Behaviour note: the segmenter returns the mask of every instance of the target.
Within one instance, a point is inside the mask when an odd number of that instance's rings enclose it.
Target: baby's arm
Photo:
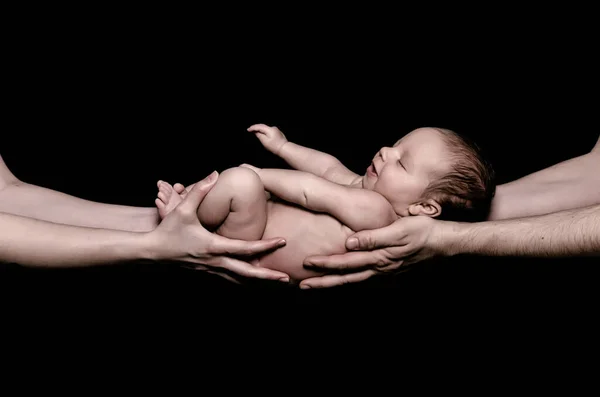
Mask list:
[[[395,221],[397,217],[390,203],[382,196],[374,191],[343,186],[306,172],[293,170],[271,169],[255,169],[262,181],[266,190],[285,201],[296,204],[313,211],[327,213],[333,216],[354,231],[384,227]]]
[[[350,185],[360,176],[346,168],[337,158],[329,154],[290,142],[286,138],[282,132],[276,127],[272,127],[262,124],[257,124],[248,128],[248,131],[255,133],[265,148],[283,159],[294,169],[307,172],[318,176],[339,184]]]

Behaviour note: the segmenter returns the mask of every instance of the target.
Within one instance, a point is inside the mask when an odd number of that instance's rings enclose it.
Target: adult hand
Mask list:
[[[304,266],[320,271],[334,271],[339,274],[328,274],[303,280],[300,284],[300,288],[323,288],[363,281],[375,275],[390,274],[396,274],[405,270],[407,266],[433,257],[441,254],[438,245],[441,240],[439,236],[442,224],[451,224],[448,222],[438,221],[426,216],[412,216],[399,219],[389,226],[378,229],[358,232],[348,238],[346,242],[347,249],[355,251],[339,255],[307,257],[304,262]]]
[[[281,272],[251,265],[243,259],[282,247],[285,243],[284,238],[274,238],[266,240],[248,241],[230,239],[210,232],[203,227],[197,218],[197,209],[204,198],[214,185],[218,178],[218,173],[215,172],[203,180],[194,184],[181,203],[165,217],[155,230],[149,233],[152,259],[183,262],[189,267],[206,271],[223,277],[231,281],[237,282],[244,278],[256,278],[289,282],[289,276]]]

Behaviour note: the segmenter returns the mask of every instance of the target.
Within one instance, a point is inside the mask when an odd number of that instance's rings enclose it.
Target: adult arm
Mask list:
[[[201,201],[216,182],[218,175],[216,174],[195,184],[183,201],[151,232],[133,232],[82,227],[60,224],[9,214],[0,214],[0,262],[13,262],[21,265],[35,267],[74,267],[108,265],[139,261],[159,262],[164,261],[173,261],[182,263],[218,274],[230,279],[237,277],[252,277],[285,281],[290,280],[286,274],[268,269],[256,267],[231,256],[246,257],[276,249],[286,243],[283,239],[277,238],[261,241],[245,241],[228,239],[211,233],[204,229],[198,220],[196,211]]]
[[[358,232],[347,241],[348,249],[365,250],[327,257],[314,257],[305,259],[305,264],[324,269],[348,270],[353,273],[346,275],[331,275],[304,280],[300,287],[311,288],[328,287],[367,278],[375,274],[397,272],[403,266],[415,263],[437,256],[451,256],[460,254],[495,256],[542,257],[561,257],[600,256],[600,204],[592,206],[561,211],[555,213],[523,218],[473,223],[466,223],[439,221],[426,217],[411,217],[400,219],[390,226],[376,230]]]
[[[146,244],[145,234],[104,229],[90,228],[59,224],[11,214],[0,213],[0,261],[17,263],[25,266],[58,267],[90,266],[104,264],[150,259],[150,246]]]
[[[383,229],[359,233],[347,239],[347,248],[351,247],[355,237],[360,237],[359,246],[351,249],[364,250],[335,256],[306,258],[305,265],[325,269],[338,270],[345,269],[350,273],[342,276],[332,274],[304,281],[303,287],[324,287],[363,280],[381,272],[395,273],[402,265],[412,264],[439,255],[447,255],[460,246],[459,252],[469,254],[538,256],[575,255],[579,252],[586,255],[597,255],[598,232],[597,228],[600,199],[598,172],[600,161],[600,138],[590,153],[558,164],[510,183],[498,187],[489,221],[475,224],[462,224],[438,221],[423,217],[411,217],[402,219]],[[446,245],[438,245],[432,242],[439,231],[446,231],[444,239]],[[523,215],[525,219],[514,218]],[[590,215],[588,219],[582,215]]]
[[[78,226],[129,231],[149,231],[155,229],[159,222],[158,210],[154,207],[137,207],[99,203],[72,196],[61,192],[23,182],[15,177],[0,156],[0,212],[50,222]]]
[[[567,160],[514,181],[498,186],[493,202],[489,220],[497,220],[546,214],[563,210],[588,206],[600,203],[600,151],[600,139],[589,153]]]
[[[272,127],[262,124],[256,124],[248,128],[248,131],[254,132],[265,148],[283,159],[288,165],[297,170],[307,172],[339,184],[350,185],[360,176],[352,172],[335,157],[329,154],[288,141],[284,134],[276,127]]]
[[[439,224],[440,232],[435,234],[436,238],[431,243],[432,248],[444,255],[469,254],[492,256],[549,257],[600,256],[600,204],[581,208],[561,211],[545,215],[509,220],[475,223],[443,223]]]

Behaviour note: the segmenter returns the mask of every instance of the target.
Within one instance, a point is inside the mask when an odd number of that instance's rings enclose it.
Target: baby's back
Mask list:
[[[300,281],[306,278],[317,276],[321,274],[304,268],[303,261],[308,256],[338,254],[346,252],[345,244],[346,238],[353,233],[351,229],[341,223],[335,218],[327,214],[316,213],[283,202],[269,200],[267,213],[268,218],[263,238],[282,237],[286,239],[287,243],[284,247],[262,257],[257,261],[260,266],[281,271],[289,274],[292,280]]]

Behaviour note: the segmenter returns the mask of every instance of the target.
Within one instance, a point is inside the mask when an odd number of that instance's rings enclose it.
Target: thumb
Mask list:
[[[371,250],[394,246],[399,245],[402,229],[398,230],[398,221],[390,225],[377,229],[360,231],[350,236],[346,241],[346,247],[350,250]]]
[[[369,250],[374,249],[377,244],[374,237],[370,231],[361,231],[350,236],[346,241],[346,248],[349,250]]]
[[[214,186],[217,180],[219,175],[217,171],[215,171],[209,175],[209,176],[198,182],[193,185],[193,186],[181,203],[180,202],[179,206],[182,211],[195,213],[197,210],[200,204],[208,193]]]

